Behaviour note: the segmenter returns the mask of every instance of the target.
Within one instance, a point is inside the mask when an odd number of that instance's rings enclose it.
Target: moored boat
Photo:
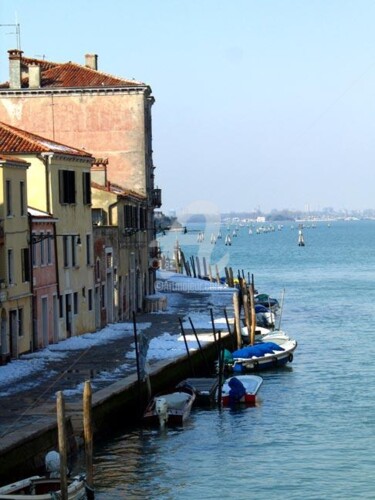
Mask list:
[[[61,480],[58,478],[51,478],[43,476],[31,476],[31,477],[23,479],[2,487],[0,487],[0,500],[26,500],[30,499],[39,500],[48,500],[61,498]],[[67,496],[68,500],[82,500],[87,498],[86,493],[86,485],[84,476],[76,476],[67,480],[68,482]]]
[[[227,370],[239,373],[251,371],[258,371],[280,367],[292,362],[294,352],[297,347],[297,341],[293,339],[280,339],[278,344],[276,338],[271,341],[267,341],[259,342],[253,345],[246,346],[231,353],[226,352],[225,361],[225,367]]]
[[[166,425],[182,425],[189,416],[196,397],[194,390],[191,387],[185,386],[183,387],[177,387],[170,390],[159,393],[152,398],[147,406],[143,416],[143,423],[146,425],[158,425],[163,428]]]
[[[277,329],[273,329],[262,327],[257,325],[255,332],[255,343],[264,342],[273,342],[277,344],[282,345],[287,341],[292,340],[291,338],[285,331]],[[248,328],[244,326],[241,333],[244,344],[248,343],[249,339]]]
[[[263,382],[262,377],[255,375],[238,375],[229,378],[224,383],[222,389],[222,404],[225,406],[230,406],[236,404],[240,404],[255,405],[258,391]]]
[[[189,386],[194,392],[196,397],[194,405],[211,405],[217,402],[217,398],[216,398],[219,381],[218,377],[196,377],[190,378],[184,380],[177,385],[177,389],[178,388]]]
[[[260,293],[262,294],[255,294],[254,297],[254,301],[255,305],[262,305],[274,312],[280,308],[280,306],[279,301],[275,298],[270,297],[268,294]]]

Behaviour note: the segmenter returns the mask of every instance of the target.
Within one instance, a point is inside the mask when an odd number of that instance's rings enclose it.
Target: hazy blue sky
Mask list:
[[[202,204],[221,211],[262,209],[319,209],[329,206],[339,209],[375,209],[375,0],[104,0],[1,0],[0,24],[20,23],[22,49],[27,57],[41,57],[58,62],[72,61],[83,64],[85,53],[98,53],[99,70],[119,76],[139,80],[151,85],[156,101],[153,108],[153,144],[157,183],[163,193],[163,210],[185,211]],[[17,47],[13,28],[0,26],[0,81],[8,80],[8,49]]]

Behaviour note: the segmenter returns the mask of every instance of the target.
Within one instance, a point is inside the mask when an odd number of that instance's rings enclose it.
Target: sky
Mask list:
[[[372,25],[375,15],[375,0],[202,0],[77,0],[73,2],[50,0],[0,0],[0,82],[8,80],[8,49],[17,47],[16,27],[5,24],[20,24],[20,47],[26,56],[61,62],[71,61],[83,64],[85,53],[98,53],[99,70],[125,78],[134,78],[150,85],[156,101],[153,107],[153,144],[156,184],[162,190],[163,212],[181,214],[200,212],[216,213],[261,210],[321,210],[328,206],[338,210],[357,210],[374,209],[375,161],[375,32]]]

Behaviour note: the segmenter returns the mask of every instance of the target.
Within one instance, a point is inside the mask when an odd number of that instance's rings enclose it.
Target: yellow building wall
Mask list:
[[[27,200],[26,202],[27,182],[26,167],[8,167],[0,168],[0,210],[5,237],[0,252],[0,276],[4,281],[0,288],[1,317],[6,323],[6,333],[7,339],[2,338],[2,342],[8,344],[0,346],[2,354],[12,346],[12,356],[16,357],[21,354],[30,351],[32,347],[32,330],[30,281],[24,282],[24,276],[22,270],[22,250],[29,248],[28,231]],[[18,311],[22,309],[22,331],[11,337],[9,318],[11,311]],[[11,215],[7,215],[5,202],[6,194],[6,180],[10,180],[11,190]],[[8,251],[12,251],[13,259],[12,273],[13,277],[11,284],[9,280]],[[24,185],[25,202],[23,208],[23,216],[21,211],[20,184],[22,181]]]
[[[92,226],[91,205],[83,205],[83,172],[90,173],[91,159],[78,159],[74,157],[55,155],[48,162],[34,156],[25,155],[20,157],[30,162],[30,166],[27,173],[28,183],[31,188],[28,192],[28,202],[29,206],[52,213],[57,220],[56,225],[56,250],[58,270],[60,295],[71,294],[73,303],[73,294],[78,293],[78,314],[72,314],[72,335],[77,335],[95,330],[95,310],[88,311],[88,290],[92,289],[94,295],[94,268]],[[71,170],[75,172],[76,204],[61,204],[59,196],[59,170]],[[64,267],[64,258],[63,235],[80,237],[81,245],[76,245],[76,265]],[[59,319],[60,329],[60,339],[65,339],[68,335],[66,328],[66,310],[65,315]],[[91,263],[87,264],[87,234],[91,239]],[[46,181],[48,177],[48,191]]]

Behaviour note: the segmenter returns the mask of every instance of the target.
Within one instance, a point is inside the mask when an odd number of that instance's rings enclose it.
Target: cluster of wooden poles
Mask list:
[[[88,500],[94,500],[93,469],[93,436],[92,413],[92,390],[90,381],[86,381],[84,385],[83,398],[83,428],[85,448],[86,468],[86,493]],[[60,391],[56,393],[57,399],[56,405],[57,411],[58,439],[58,444],[60,459],[60,474],[61,500],[68,500],[68,490],[67,469],[68,471],[67,460],[68,454],[65,409],[65,402],[63,392]]]
[[[247,328],[249,345],[253,345],[255,342],[256,318],[254,295],[255,293],[254,278],[252,274],[248,284],[243,275],[238,274],[238,285],[239,292],[233,296],[234,306],[235,329],[237,336],[237,347],[240,348],[242,344],[241,311],[241,307],[243,307],[244,322]]]
[[[247,283],[244,277],[237,276],[238,282],[236,286],[238,288],[238,292],[233,293],[234,325],[233,330],[230,325],[226,309],[224,307],[224,314],[228,332],[232,339],[233,350],[241,348],[243,343],[241,323],[241,311],[243,307],[243,318],[249,335],[248,342],[252,346],[255,342],[256,318],[254,296],[255,289],[254,284],[254,279],[252,274],[250,284]],[[221,331],[216,330],[212,309],[210,309],[212,329],[215,343],[218,345],[218,351],[220,350],[221,336]],[[205,359],[204,352],[201,346],[197,332],[190,317],[189,321],[199,349],[202,355],[204,362],[208,368],[207,360]],[[189,351],[182,319],[179,319],[182,335],[183,336],[188,357],[189,357]]]
[[[244,311],[244,319],[249,335],[249,344],[253,345],[255,341],[256,319],[254,296],[255,291],[254,282],[254,276],[248,273],[246,280],[244,271],[237,273],[237,278],[234,277],[234,273],[232,267],[225,267],[225,281],[228,286],[233,288],[236,287],[239,291],[233,295],[235,323],[235,331],[238,349],[242,345],[241,326],[240,316],[242,306]],[[214,273],[210,264],[208,264],[204,256],[201,261],[198,256],[192,256],[187,260],[178,243],[176,243],[174,254],[174,259],[176,267],[176,271],[181,274],[185,271],[186,275],[191,277],[198,278],[207,279],[212,282],[222,283],[220,276],[218,267],[216,264]]]
[[[222,282],[217,264],[214,267],[209,264],[204,256],[200,260],[199,256],[191,256],[188,260],[177,243],[174,253],[174,261],[177,273],[183,274],[185,272],[186,276],[203,279],[206,279],[212,282],[222,283]],[[244,273],[242,270],[242,277],[239,271],[237,280],[235,279],[232,267],[224,267],[225,277],[225,282],[230,287],[236,287],[241,279],[245,283]],[[250,282],[250,276],[248,273],[248,279]]]
[[[198,256],[191,256],[190,259],[186,259],[184,252],[180,249],[178,249],[178,252],[175,252],[175,257],[176,271],[181,274],[185,272],[187,276],[197,278],[207,279],[212,282],[220,283],[221,281],[218,267],[217,264],[213,270],[211,266],[207,261],[204,256],[201,261]]]

